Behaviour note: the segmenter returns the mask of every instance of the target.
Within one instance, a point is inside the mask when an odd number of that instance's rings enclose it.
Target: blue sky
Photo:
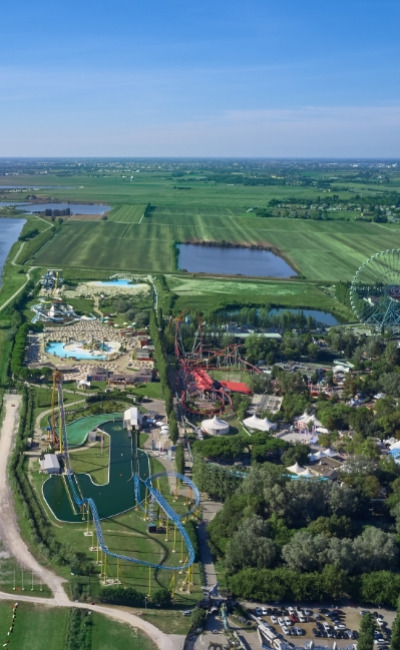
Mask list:
[[[199,3],[179,0],[104,0],[58,1],[6,0],[0,25],[0,156],[133,156],[400,157],[400,41],[399,37],[400,7],[398,0],[245,0],[203,0]]]

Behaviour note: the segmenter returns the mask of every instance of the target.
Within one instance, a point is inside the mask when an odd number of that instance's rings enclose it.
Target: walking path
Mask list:
[[[53,598],[43,598],[18,594],[18,600],[32,602],[43,605],[52,606],[77,607],[89,609],[110,617],[118,621],[127,623],[141,630],[150,637],[160,650],[181,650],[184,645],[185,636],[177,635],[167,635],[151,624],[140,617],[130,612],[112,607],[106,607],[84,603],[75,603],[70,600],[65,592],[64,588],[66,581],[39,564],[33,556],[22,538],[19,531],[13,507],[13,498],[8,481],[7,468],[9,458],[14,444],[19,422],[19,411],[22,401],[22,396],[6,394],[3,401],[4,409],[4,418],[1,426],[0,445],[0,537],[20,564],[33,572],[53,591]],[[0,600],[12,600],[14,595],[0,592]]]

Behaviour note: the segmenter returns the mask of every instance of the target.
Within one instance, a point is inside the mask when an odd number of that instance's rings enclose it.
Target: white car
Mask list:
[[[288,607],[288,611],[289,615],[290,616],[295,614],[295,611],[293,607]]]
[[[267,615],[267,609],[266,607],[262,607],[261,609],[262,611],[262,615],[265,616]]]
[[[278,619],[278,623],[280,627],[283,627],[285,625],[284,621],[280,616]]]
[[[283,626],[282,629],[282,631],[284,635],[289,635],[289,633],[290,635],[289,630],[287,626]]]
[[[291,622],[289,617],[287,616],[285,616],[284,619],[286,625],[289,626],[291,625]]]
[[[272,623],[274,624],[278,624],[278,620],[276,616],[272,615],[270,618]]]

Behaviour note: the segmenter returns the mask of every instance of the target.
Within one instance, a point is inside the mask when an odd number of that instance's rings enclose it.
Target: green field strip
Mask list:
[[[146,208],[146,204],[141,204],[139,205],[121,205],[112,209],[107,216],[109,221],[114,221],[120,223],[138,223],[142,217]]]

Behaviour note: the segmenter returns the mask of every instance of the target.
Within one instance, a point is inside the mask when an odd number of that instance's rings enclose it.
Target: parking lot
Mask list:
[[[347,650],[356,647],[362,615],[369,611],[376,622],[376,630],[374,647],[384,650],[388,650],[391,634],[391,627],[397,612],[383,609],[362,609],[355,607],[321,607],[268,605],[248,606],[249,615],[254,619],[258,620],[261,630],[265,629],[266,641],[271,633],[270,639],[285,640],[293,647],[304,647],[304,642],[313,640],[315,647],[335,648]]]

